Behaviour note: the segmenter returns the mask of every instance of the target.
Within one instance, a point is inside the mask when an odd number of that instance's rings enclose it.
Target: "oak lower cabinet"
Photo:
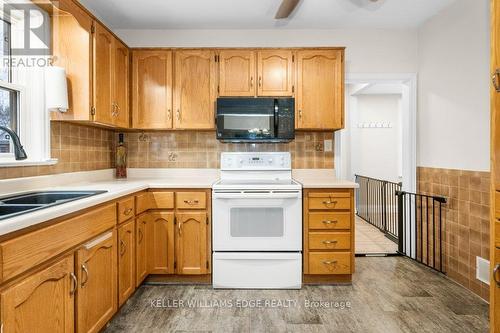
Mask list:
[[[118,301],[120,307],[132,295],[135,290],[136,285],[135,260],[136,262],[135,254],[136,256],[135,247],[135,219],[130,220],[118,228],[118,248],[119,252],[118,257]]]
[[[84,333],[99,332],[104,325],[110,320],[117,310],[117,240],[116,229],[106,233],[83,245],[76,253],[77,263],[77,276],[79,284],[77,292],[77,333]]]
[[[174,271],[174,212],[148,212],[148,229],[146,232],[146,237],[148,244],[147,256],[149,273],[152,274],[172,274]]]
[[[200,275],[207,274],[209,266],[207,243],[207,231],[208,219],[207,212],[176,212],[176,222],[177,226],[176,239],[176,270],[177,274],[189,275],[194,274]]]
[[[355,269],[354,264],[354,189],[305,189],[303,195],[303,237],[304,283],[324,283],[349,282]]]
[[[338,130],[344,127],[344,49],[331,49],[327,50],[315,49],[308,50],[297,50],[297,57],[296,114],[296,129],[303,129]]]
[[[74,260],[73,255],[68,255],[46,268],[29,276],[0,293],[2,332],[17,333],[35,332],[40,333],[65,333],[74,332],[74,322],[76,279],[74,272]]]

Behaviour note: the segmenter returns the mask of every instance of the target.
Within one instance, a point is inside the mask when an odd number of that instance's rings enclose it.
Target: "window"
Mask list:
[[[18,92],[12,89],[7,88],[4,86],[0,86],[0,126],[6,126],[18,133],[19,132],[18,123]],[[10,24],[2,19],[0,22],[0,53],[3,59],[10,60],[11,54],[11,30]],[[0,130],[0,154],[11,154],[12,150],[10,137],[8,133]],[[5,66],[5,60],[4,60],[0,69],[0,81],[6,83],[11,83],[11,73],[10,66]]]

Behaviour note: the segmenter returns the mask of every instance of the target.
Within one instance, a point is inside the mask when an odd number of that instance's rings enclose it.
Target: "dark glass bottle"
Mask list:
[[[115,161],[116,169],[116,178],[120,179],[128,177],[127,176],[127,151],[123,141],[124,141],[124,134],[120,132],[119,137],[119,143],[116,149],[116,163]]]

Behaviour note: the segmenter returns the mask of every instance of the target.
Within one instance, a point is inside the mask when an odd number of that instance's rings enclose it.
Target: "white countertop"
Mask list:
[[[0,180],[0,196],[11,195],[31,191],[56,190],[82,191],[87,190],[106,190],[106,193],[100,194],[47,208],[2,220],[0,220],[0,236],[84,209],[140,191],[150,188],[169,188],[173,189],[190,188],[210,188],[219,178],[219,169],[128,169],[128,179],[118,180],[113,178],[114,169],[103,170],[87,172],[79,172],[55,175]],[[336,180],[334,170],[293,169],[293,178],[307,188],[355,188],[358,184],[346,181]]]

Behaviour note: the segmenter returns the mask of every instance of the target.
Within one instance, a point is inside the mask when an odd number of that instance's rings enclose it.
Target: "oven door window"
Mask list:
[[[243,207],[241,208],[230,208],[230,233],[231,237],[284,237],[284,209],[277,207]]]
[[[227,99],[218,102],[217,117],[217,135],[219,139],[250,140],[256,140],[273,139],[275,136],[275,126],[274,105],[270,99],[252,99],[249,101],[246,99]]]

